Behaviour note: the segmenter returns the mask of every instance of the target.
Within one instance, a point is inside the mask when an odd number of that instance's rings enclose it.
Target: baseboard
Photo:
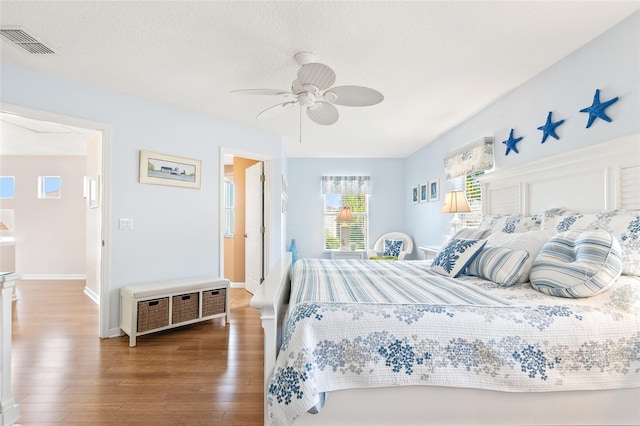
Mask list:
[[[86,280],[86,274],[61,274],[57,275],[41,274],[21,274],[22,280]]]
[[[124,334],[119,327],[115,327],[117,328],[113,328],[109,329],[108,339],[109,338],[113,338],[123,336]]]
[[[243,282],[230,282],[230,288],[245,288],[245,283]]]
[[[100,300],[99,295],[98,295],[92,290],[85,286],[83,292],[85,294],[92,300],[95,304],[100,305]]]

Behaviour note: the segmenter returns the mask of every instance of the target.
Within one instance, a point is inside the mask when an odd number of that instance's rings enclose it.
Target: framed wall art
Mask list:
[[[439,179],[435,179],[437,180],[430,181],[429,184],[429,201],[438,201],[440,198]]]
[[[414,186],[412,189],[412,202],[415,204],[419,202],[419,186]]]
[[[428,202],[429,198],[428,197],[428,192],[429,184],[427,183],[425,183],[420,185],[420,200],[419,198],[420,203],[424,203]]]
[[[151,184],[175,186],[189,188],[200,189],[201,185],[201,161],[194,159],[158,153],[144,150],[140,150],[140,159],[139,182],[146,184]]]

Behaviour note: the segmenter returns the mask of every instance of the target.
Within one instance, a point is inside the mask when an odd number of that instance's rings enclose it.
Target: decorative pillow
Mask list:
[[[566,216],[570,216],[572,215],[579,214],[579,212],[562,207],[559,208],[554,208],[546,210],[542,215],[542,229],[555,232],[554,233],[560,232],[556,230],[556,228],[559,222],[563,220]]]
[[[622,250],[623,266],[622,273],[628,275],[636,275],[640,276],[640,210],[612,210],[595,213],[583,214],[574,212],[552,218],[544,222],[546,227],[555,232],[562,232],[570,230],[583,229],[603,229],[609,231],[617,238],[621,245]]]
[[[403,239],[384,239],[384,245],[383,256],[386,257],[392,256],[393,257],[398,257],[403,246]]]
[[[451,239],[481,239],[486,238],[489,234],[490,230],[481,230],[468,228],[464,228],[457,232]]]
[[[514,250],[520,250],[528,252],[529,255],[522,268],[520,276],[516,282],[525,282],[529,281],[529,273],[536,257],[541,249],[552,235],[548,231],[541,230],[527,232],[513,233],[498,232],[490,235],[487,239],[487,244],[501,247],[505,247]]]
[[[526,231],[536,230],[541,228],[542,217],[537,215],[527,216],[501,214],[499,215],[485,215],[478,228],[482,230],[488,230],[492,234],[496,232],[515,233],[528,232]]]
[[[472,260],[467,269],[467,274],[490,280],[504,287],[509,286],[516,282],[522,273],[523,267],[529,255],[528,251],[520,250],[513,250],[503,247],[492,246],[483,248],[481,252]]]
[[[618,241],[610,232],[603,230],[574,230],[561,233],[550,239],[541,250],[536,259],[530,273],[530,279],[532,287],[540,292],[555,296],[571,298],[579,298],[593,296],[606,290],[614,283],[621,273],[622,269],[621,247]]]
[[[448,242],[446,246],[441,250],[435,258],[431,266],[431,270],[439,274],[451,277],[458,277],[484,246],[486,244],[486,240],[459,239],[455,238]]]

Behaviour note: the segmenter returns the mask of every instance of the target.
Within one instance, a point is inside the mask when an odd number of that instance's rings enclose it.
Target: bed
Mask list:
[[[609,288],[592,297],[575,299],[551,296],[533,288],[528,281],[505,286],[474,276],[452,278],[433,273],[428,262],[300,260],[292,270],[289,256],[284,256],[252,299],[251,305],[260,309],[265,336],[265,424],[492,424],[640,424],[640,278],[622,274]],[[483,180],[485,214],[489,217],[498,213],[536,219],[536,214],[562,206],[567,215],[582,212],[572,220],[578,224],[591,214],[618,209],[637,209],[639,186],[636,182],[640,161],[640,138],[633,136],[503,172],[488,174]]]

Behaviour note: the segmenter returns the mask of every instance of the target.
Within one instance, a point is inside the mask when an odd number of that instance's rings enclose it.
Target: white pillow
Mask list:
[[[519,250],[513,250],[504,247],[488,246],[488,243],[476,257],[472,260],[467,269],[467,274],[490,280],[504,287],[509,286],[516,282],[522,272],[523,266],[529,255],[527,251]]]
[[[512,233],[498,232],[490,235],[487,239],[487,244],[512,249],[510,250],[526,251],[529,255],[525,261],[519,277],[516,282],[525,282],[529,281],[529,274],[535,259],[539,252],[552,235],[546,231],[539,230],[533,231],[517,233]]]
[[[486,240],[456,239],[452,239],[447,244],[438,254],[435,258],[431,266],[431,270],[439,274],[455,278],[459,276],[473,259],[482,249],[486,243]]]
[[[550,295],[571,298],[589,297],[600,293],[608,289],[620,275],[622,270],[622,261],[621,248],[618,241],[610,232],[603,230],[576,230],[561,233],[550,239],[541,250],[536,259],[530,273],[531,284],[534,289]]]

